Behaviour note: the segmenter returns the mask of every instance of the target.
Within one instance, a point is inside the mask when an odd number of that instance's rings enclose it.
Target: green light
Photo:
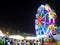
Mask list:
[[[41,27],[40,26],[39,24],[38,27],[39,31]]]
[[[42,17],[43,14],[42,13],[38,13],[40,14],[38,15]]]

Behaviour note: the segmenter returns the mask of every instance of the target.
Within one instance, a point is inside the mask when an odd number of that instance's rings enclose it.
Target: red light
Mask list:
[[[38,24],[40,25],[42,22],[42,17],[40,16],[38,16]]]

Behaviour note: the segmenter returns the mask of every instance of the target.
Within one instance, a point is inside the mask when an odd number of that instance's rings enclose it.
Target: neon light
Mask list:
[[[38,29],[38,25],[36,23],[35,25],[35,29]]]
[[[49,23],[51,23],[51,19],[49,19]]]
[[[46,24],[50,24],[47,22],[42,22],[42,23]]]
[[[45,21],[46,22],[46,16],[44,19]],[[44,27],[46,27],[46,23],[44,25]]]
[[[36,18],[35,20],[35,24],[38,24],[38,20]]]
[[[38,13],[40,14],[38,15],[42,17],[43,14],[42,13]]]
[[[43,18],[47,16],[48,13],[46,13],[43,17]]]
[[[49,5],[47,4],[46,3],[45,8],[49,13],[51,10],[51,9]]]
[[[36,18],[38,18],[39,14],[36,14]]]
[[[37,36],[38,35],[43,35],[48,33],[48,35],[53,32],[50,31],[55,28],[55,19],[56,13],[53,11],[52,10],[48,4],[45,5],[42,5],[38,8],[36,16],[35,25],[36,23],[35,27]],[[54,23],[54,24],[53,25],[53,23]],[[49,34],[49,32],[50,32],[50,33]]]
[[[40,25],[42,22],[42,17],[38,16],[38,24]]]
[[[53,17],[53,23],[55,23],[55,19]]]

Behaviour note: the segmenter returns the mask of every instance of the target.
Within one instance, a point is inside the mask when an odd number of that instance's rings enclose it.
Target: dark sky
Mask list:
[[[56,11],[57,15],[58,19],[57,17],[56,23],[59,27],[60,23],[60,13],[59,15],[60,11],[60,1],[54,0],[53,2],[52,0],[48,1],[44,0],[46,1],[41,0],[39,1],[28,0],[24,0],[26,1],[13,2],[9,2],[1,3],[0,6],[0,29],[8,31],[13,31],[18,32],[18,30],[21,32],[26,32],[35,34],[35,29],[34,28],[35,22],[34,18],[35,20],[35,15],[39,6],[42,4],[49,4],[51,7],[52,8]]]

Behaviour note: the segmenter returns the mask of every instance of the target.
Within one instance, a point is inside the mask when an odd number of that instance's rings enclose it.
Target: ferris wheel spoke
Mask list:
[[[44,21],[41,23],[50,24],[48,22],[44,22]]]
[[[48,14],[47,12],[42,18],[42,19],[46,17]]]
[[[45,34],[45,30],[43,26],[41,25],[42,30],[41,34],[43,31],[43,34]]]

